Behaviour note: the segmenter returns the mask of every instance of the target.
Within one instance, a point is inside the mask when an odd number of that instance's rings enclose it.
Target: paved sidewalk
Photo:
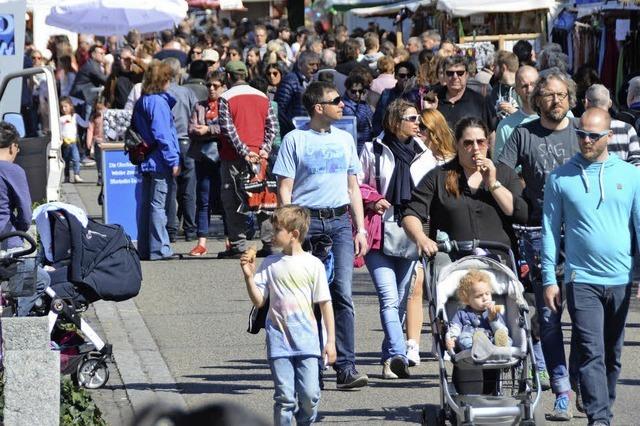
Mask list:
[[[116,362],[123,378],[123,383],[134,412],[140,409],[146,398],[153,399],[168,395],[192,408],[217,401],[233,401],[269,419],[271,415],[273,387],[265,357],[264,334],[252,335],[245,332],[250,305],[237,261],[212,259],[213,255],[205,259],[188,259],[164,262],[142,262],[144,281],[140,295],[131,301],[114,305],[119,309],[121,322],[117,324],[106,324],[98,311],[107,336],[116,351],[121,350],[138,357],[140,364],[136,365],[125,358],[116,356]],[[366,425],[419,423],[421,409],[425,403],[438,403],[437,364],[429,358],[430,336],[425,333],[422,340],[422,365],[411,369],[412,378],[407,380],[386,381],[382,379],[379,357],[382,334],[375,291],[366,270],[362,269],[355,272],[353,290],[356,313],[357,340],[356,344],[358,368],[371,376],[370,387],[359,391],[343,392],[335,390],[335,375],[330,371],[320,405],[320,421],[327,424],[350,423]],[[634,298],[628,320],[614,419],[615,424],[624,425],[640,424],[633,409],[638,403],[640,368],[640,305]],[[91,215],[98,216],[96,183],[83,183],[70,188],[79,195]],[[208,248],[212,254],[224,249],[222,239],[209,240]],[[173,246],[177,252],[187,253],[195,243],[179,241]],[[152,376],[165,369],[171,375],[156,383]],[[586,425],[586,418],[581,414],[566,425]],[[547,391],[543,396],[545,408],[551,410],[553,397]],[[569,343],[570,327],[565,323],[565,345]],[[90,170],[83,170],[83,177],[95,181]],[[93,393],[110,392],[115,395],[115,388]],[[141,382],[131,381],[137,375],[141,377]],[[138,368],[144,369],[146,375],[140,376]],[[158,353],[149,358],[155,347]],[[110,385],[119,384],[111,378]]]

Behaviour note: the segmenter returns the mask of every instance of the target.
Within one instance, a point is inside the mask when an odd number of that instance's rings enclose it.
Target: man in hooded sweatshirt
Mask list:
[[[550,174],[545,186],[543,211],[542,266],[545,304],[553,311],[559,310],[561,299],[555,272],[556,263],[560,249],[560,233],[564,228],[565,274],[567,305],[572,321],[572,331],[575,339],[582,397],[589,425],[609,425],[613,416],[612,409],[616,394],[615,387],[620,372],[625,323],[630,301],[633,259],[633,238],[640,239],[640,171],[608,151],[607,146],[612,136],[610,115],[602,109],[589,108],[580,119],[580,127],[575,130],[579,142],[580,152]]]

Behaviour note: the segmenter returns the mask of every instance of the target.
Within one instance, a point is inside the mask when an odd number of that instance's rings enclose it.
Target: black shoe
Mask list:
[[[227,251],[220,252],[217,254],[217,258],[220,259],[240,259],[243,253],[233,250],[225,250]]]
[[[390,360],[390,368],[393,373],[399,378],[409,378],[410,374],[406,358],[400,355],[395,355]]]
[[[263,258],[269,256],[273,254],[273,250],[271,248],[267,248],[263,246],[261,249],[256,252],[256,257],[261,258]]]
[[[185,234],[185,241],[188,242],[193,241],[197,239],[197,235],[195,234]]]
[[[175,243],[176,241],[176,235],[172,234],[169,234],[169,239],[170,243]]]
[[[161,261],[175,260],[179,260],[183,259],[183,255],[181,254],[175,254],[174,252],[174,254],[164,257],[158,259],[154,259],[154,260]]]
[[[353,389],[368,386],[368,376],[362,373],[358,373],[354,368],[349,369],[338,372],[337,377],[337,389]]]

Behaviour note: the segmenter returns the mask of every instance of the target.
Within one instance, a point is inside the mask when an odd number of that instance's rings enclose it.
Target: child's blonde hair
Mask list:
[[[310,225],[310,213],[307,208],[297,205],[292,204],[277,208],[274,212],[271,221],[274,226],[278,226],[289,232],[298,231],[300,235],[298,240],[302,243],[304,240]]]
[[[488,283],[486,284],[491,285],[491,279],[488,273],[475,269],[470,269],[460,280],[457,290],[457,297],[461,303],[468,304],[470,294],[474,284],[481,282]]]

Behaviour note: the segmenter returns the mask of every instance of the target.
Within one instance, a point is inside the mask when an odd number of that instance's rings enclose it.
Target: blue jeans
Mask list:
[[[631,284],[610,286],[579,283],[568,283],[567,288],[567,307],[572,320],[572,329],[575,336],[575,345],[578,352],[577,360],[579,365],[580,385],[584,405],[589,423],[600,421],[609,423],[613,416],[612,407],[616,397],[616,384],[621,368],[621,355],[624,339],[624,329],[631,296]]]
[[[141,259],[146,260],[156,260],[171,256],[173,253],[170,245],[169,236],[166,229],[167,217],[165,208],[168,190],[173,176],[147,172],[142,174],[142,187],[140,199],[137,206],[137,220],[138,234],[137,247]]]
[[[535,296],[537,315],[540,328],[540,338],[546,364],[551,380],[552,391],[556,394],[568,392],[571,388],[564,347],[563,334],[561,326],[562,306],[556,314],[544,304],[544,290],[541,280],[540,259],[541,231],[533,231],[523,238],[525,243],[521,245],[521,255],[528,264],[530,271],[530,277]],[[571,357],[573,360],[575,351],[571,350]]]
[[[274,400],[274,425],[278,426],[291,425],[294,415],[298,425],[310,425],[315,421],[317,414],[320,399],[319,368],[318,358],[314,356],[300,356],[296,357],[270,359],[269,363],[275,385]]]
[[[195,161],[196,180],[197,182],[196,207],[197,237],[202,238],[208,237],[210,222],[210,218],[214,203],[219,204],[221,208],[220,191],[221,184],[220,177],[220,163],[207,160]]]
[[[69,178],[71,165],[73,167],[73,171],[74,175],[80,175],[80,155],[78,145],[77,143],[72,143],[70,144],[62,144],[62,155],[65,162],[64,174],[65,178]]]
[[[196,184],[195,161],[186,154],[190,143],[188,139],[180,139],[179,143],[181,154],[181,170],[180,175],[172,179],[167,198],[167,230],[169,234],[176,235],[179,228],[179,217],[183,220],[183,229],[186,236],[193,237],[196,233],[196,225],[195,221],[196,209]]]
[[[330,290],[334,312],[335,324],[337,360],[333,368],[339,372],[355,367],[355,349],[354,310],[352,296],[352,285],[354,250],[354,244],[350,218],[348,214],[328,219],[311,218],[310,226],[307,239],[314,235],[327,234],[333,241],[332,250],[334,258],[334,279],[330,286]]]
[[[384,334],[382,345],[382,361],[397,355],[406,356],[406,348],[402,324],[406,311],[406,304],[407,290],[411,283],[411,278],[417,261],[385,255],[382,250],[371,250],[365,257],[365,262],[375,286],[379,301],[380,309],[380,318]]]

